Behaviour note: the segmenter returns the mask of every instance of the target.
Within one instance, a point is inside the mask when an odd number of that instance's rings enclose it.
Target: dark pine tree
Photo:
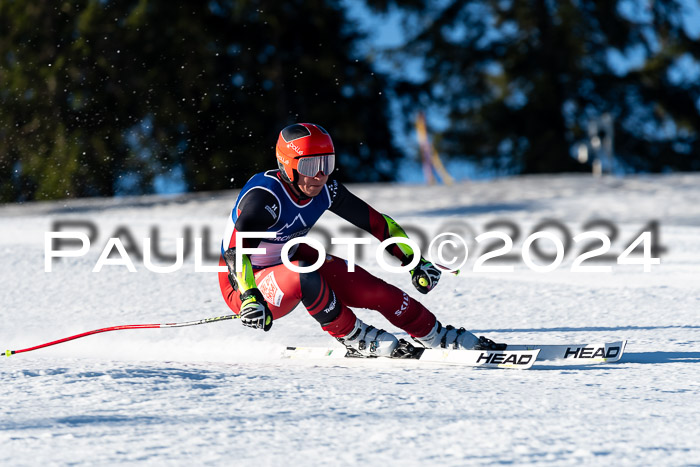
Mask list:
[[[396,79],[393,87],[405,107],[405,115],[413,117],[414,109],[435,106],[446,114],[449,126],[439,138],[441,153],[468,158],[501,173],[533,173],[575,171],[585,168],[572,157],[578,143],[587,139],[588,123],[608,113],[613,119],[615,134],[614,154],[627,171],[700,170],[700,115],[699,42],[692,37],[683,16],[685,2],[678,0],[643,2],[584,0],[453,0],[438,3],[428,0],[369,0],[368,5],[378,12],[392,11],[403,15],[407,45],[384,52],[385,61],[397,64],[397,70],[408,60],[422,60],[425,78]]]
[[[339,158],[339,176],[346,181],[390,180],[400,153],[392,146],[384,79],[355,51],[359,37],[339,0],[226,0],[173,2],[162,0],[76,0],[68,1],[40,0],[29,2],[0,2],[0,201],[147,193],[154,190],[154,179],[160,175],[181,181],[187,190],[215,190],[241,186],[256,171],[274,167],[274,146],[279,129],[296,121],[313,121],[331,131]]]

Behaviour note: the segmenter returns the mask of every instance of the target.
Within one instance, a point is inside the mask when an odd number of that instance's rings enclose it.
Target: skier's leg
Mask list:
[[[318,321],[322,328],[334,337],[341,337],[346,335],[352,330],[356,318],[353,312],[343,303],[339,300],[318,271],[297,274],[301,293],[301,300],[311,316]],[[305,267],[310,265],[305,261],[295,261],[291,263]]]
[[[299,274],[302,301],[309,312],[330,335],[335,337],[351,351],[361,355],[390,356],[398,344],[396,337],[385,331],[367,325],[357,318],[353,312],[335,293],[318,270],[312,272]],[[292,264],[308,265],[307,261],[296,261]]]
[[[498,349],[506,347],[484,338],[479,338],[462,327],[458,329],[452,326],[443,326],[430,311],[425,308],[422,304],[399,289],[374,276],[359,266],[355,266],[355,271],[349,273],[346,261],[332,255],[328,255],[318,271],[342,305],[377,310],[394,325],[403,330],[425,347],[448,347],[469,349],[478,348]],[[310,264],[314,264],[318,256],[318,251],[301,244],[294,258],[302,258]],[[357,328],[347,335],[352,336],[357,331],[362,339],[362,329]],[[347,320],[341,333],[347,333]]]
[[[449,347],[470,349],[475,348],[491,348],[502,347],[485,338],[479,338],[465,329],[452,326],[443,326],[432,313],[419,302],[398,288],[374,276],[356,264],[354,272],[349,272],[345,261],[329,254],[319,271],[342,302],[349,306],[377,310],[394,325],[403,330],[425,347]],[[307,251],[302,250],[303,254],[314,254]]]
[[[379,311],[389,322],[413,336],[425,336],[432,330],[437,321],[435,315],[420,303],[398,288],[374,276],[359,266],[355,266],[355,271],[349,273],[345,261],[334,256],[329,256],[319,271],[341,300],[349,306],[354,307],[373,309]]]
[[[366,325],[356,317],[352,310],[339,300],[318,271],[306,273],[297,273],[283,265],[278,265],[255,271],[256,282],[275,320],[289,313],[302,301],[312,317],[318,321],[322,328],[354,352],[364,355],[389,356],[399,342],[392,334]],[[234,291],[226,272],[219,272],[220,287],[225,301],[235,314],[239,312],[241,304],[238,292]],[[291,263],[298,267],[310,266],[309,262],[296,260]]]

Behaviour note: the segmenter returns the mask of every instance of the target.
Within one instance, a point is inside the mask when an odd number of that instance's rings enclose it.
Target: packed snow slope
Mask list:
[[[412,288],[408,275],[389,273],[378,266],[372,243],[358,263],[422,301],[443,321],[504,342],[550,344],[628,339],[627,352],[620,363],[576,366],[546,362],[527,370],[489,370],[377,360],[327,363],[283,360],[278,356],[286,345],[337,345],[301,307],[277,322],[267,334],[232,321],[175,329],[128,330],[106,333],[0,359],[0,465],[103,465],[126,464],[173,465],[478,465],[501,464],[594,465],[700,465],[700,174],[613,178],[582,176],[523,177],[449,186],[357,185],[350,189],[407,228],[413,237],[430,239],[447,230],[461,235],[471,249],[459,275],[445,274],[436,290],[423,297]],[[195,271],[194,238],[202,239],[204,266],[212,264],[236,191],[169,197],[156,196],[0,206],[0,348],[17,350],[97,328],[127,324],[180,322],[227,314],[215,273]],[[87,254],[50,261],[51,272],[46,272],[46,232],[81,231],[91,239]],[[481,266],[512,266],[511,272],[474,272],[487,242],[492,250],[505,244],[499,240],[474,241],[476,236],[496,229],[513,238],[510,261],[486,260]],[[643,229],[651,231],[659,265],[617,264],[616,259]],[[578,256],[603,245],[602,240],[571,240],[592,229],[612,239],[606,257],[584,261],[581,266],[610,267],[606,272],[571,272]],[[153,272],[145,265],[143,238],[151,238],[153,263],[163,268],[176,262],[158,258],[174,255],[178,237],[188,249],[183,265],[170,273]],[[312,235],[321,240],[356,235],[336,216],[327,212]],[[551,263],[555,241],[545,238],[524,249],[528,235],[539,230],[553,233],[566,246],[563,261],[547,273],[533,270]],[[130,272],[115,247],[111,258],[122,265],[102,261],[101,272],[92,272],[111,237],[119,237],[136,272]],[[396,331],[374,311],[356,310],[366,322]],[[80,245],[63,244],[52,247],[62,252],[76,251]],[[331,251],[347,257],[345,246]],[[535,268],[522,259],[525,249]]]

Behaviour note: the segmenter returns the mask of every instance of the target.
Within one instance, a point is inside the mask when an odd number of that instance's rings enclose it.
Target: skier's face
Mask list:
[[[324,175],[320,170],[315,176],[311,177],[305,176],[300,174],[298,184],[299,190],[305,195],[309,197],[313,197],[319,194],[328,180],[328,175]]]

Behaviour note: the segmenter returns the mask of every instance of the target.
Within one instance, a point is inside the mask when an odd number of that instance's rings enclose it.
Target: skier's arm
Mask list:
[[[237,246],[237,233],[242,232],[259,232],[266,231],[275,224],[279,215],[280,207],[277,198],[267,190],[260,188],[251,188],[240,201],[237,207],[237,217],[228,247],[233,250]],[[237,283],[232,285],[242,293],[256,286],[250,259],[247,254],[242,254],[242,269],[233,274]],[[262,239],[245,237],[240,244],[245,248],[256,248]],[[229,260],[225,258],[228,264]]]
[[[381,241],[393,237],[399,237],[408,238],[404,230],[388,216],[381,214],[364,201],[352,193],[342,184],[334,180],[328,183],[332,197],[332,203],[329,210],[361,229],[369,233]],[[404,244],[394,244],[387,250],[394,256],[400,260],[403,265],[408,264],[413,256],[413,249]]]
[[[229,279],[236,290],[240,292],[241,306],[239,313],[240,319],[243,325],[268,331],[272,325],[272,315],[264,298],[256,285],[254,275],[253,268],[249,258],[246,254],[241,254],[241,270],[237,271],[235,268],[236,257],[235,246],[227,250],[224,255],[225,261],[229,270]]]
[[[402,227],[389,216],[380,213],[348,190],[345,186],[335,180],[331,182],[330,191],[332,195],[332,202],[330,210],[360,228],[368,232],[381,241],[392,237],[409,238]],[[421,257],[419,263],[411,272],[412,282],[416,289],[422,293],[427,293],[437,285],[441,275],[440,270],[430,262]],[[409,264],[412,260],[415,253],[409,245],[402,243],[397,243],[392,245],[389,250],[391,254],[400,260],[403,265]]]
[[[224,254],[224,258],[229,270],[229,279],[234,289],[240,293],[241,303],[240,315],[242,324],[247,326],[269,330],[272,324],[272,316],[262,294],[257,287],[252,264],[247,254],[241,254],[241,264],[240,270],[236,270],[236,236],[237,232],[265,231],[275,224],[279,211],[279,206],[276,198],[268,191],[254,188],[247,193],[238,205],[238,215],[228,249]],[[242,247],[253,248],[258,246],[260,239],[250,238],[243,238]]]
[[[226,263],[229,270],[229,279],[233,288],[241,294],[249,290],[257,287],[255,280],[252,264],[247,254],[241,254],[241,270],[236,269],[236,247],[231,247],[225,252],[224,257]]]

